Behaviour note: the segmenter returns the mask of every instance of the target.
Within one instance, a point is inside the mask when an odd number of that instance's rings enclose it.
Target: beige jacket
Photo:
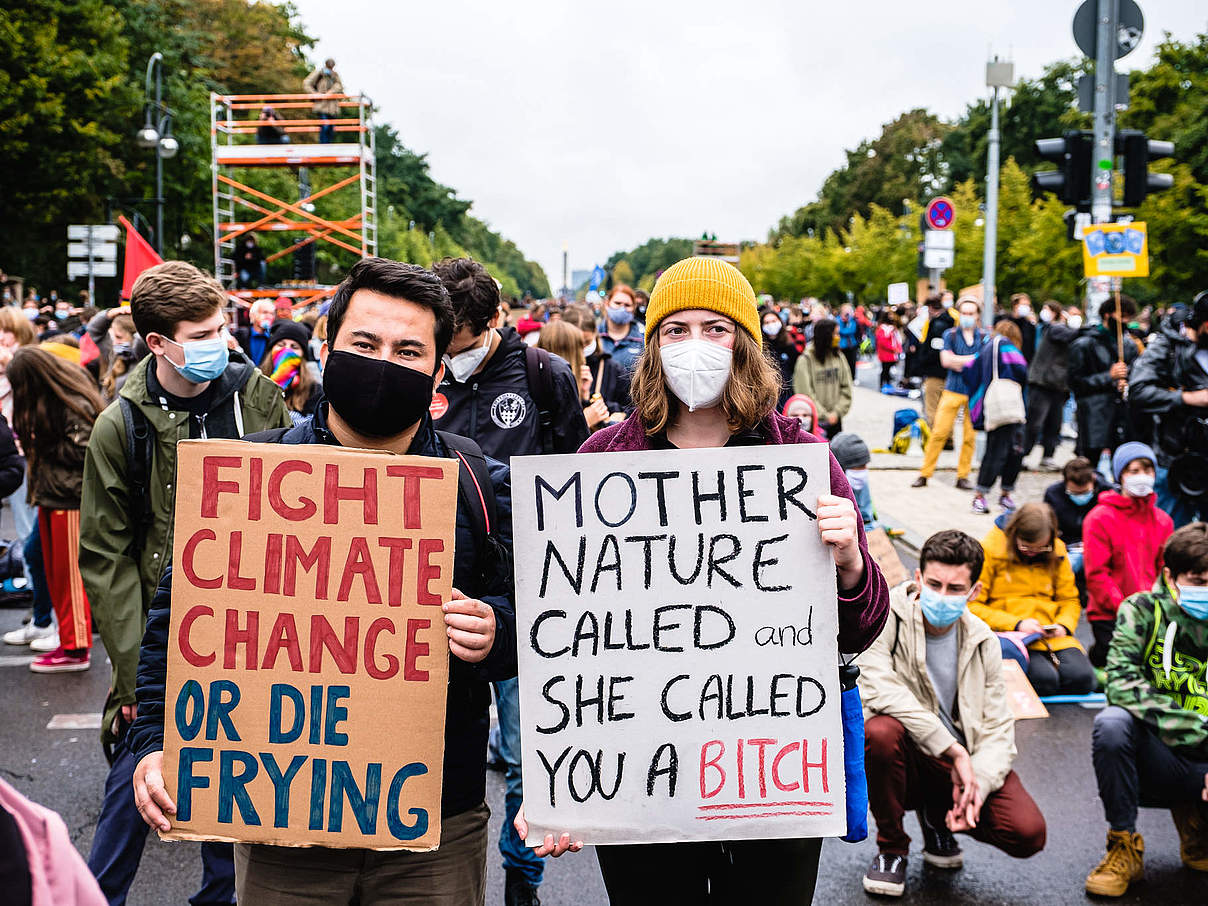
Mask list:
[[[333,70],[328,76],[320,66],[310,73],[303,82],[304,91],[311,94],[343,94],[344,90],[340,77]],[[341,110],[340,101],[332,99],[325,99],[314,102],[313,111],[317,114],[338,116]]]
[[[956,740],[938,716],[938,700],[926,670],[926,646],[922,612],[918,602],[918,586],[911,582],[892,589],[890,615],[880,636],[860,658],[859,685],[866,719],[881,713],[899,719],[917,746],[930,756],[937,757]],[[966,610],[953,630],[958,632],[958,679],[956,723],[965,736],[975,776],[987,796],[999,789],[1011,769],[1017,751],[1014,739],[1014,719],[1007,697],[1003,674],[1001,647],[996,636],[983,621]]]

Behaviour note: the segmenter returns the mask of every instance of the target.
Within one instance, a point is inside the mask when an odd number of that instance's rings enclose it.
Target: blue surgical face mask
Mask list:
[[[1067,491],[1067,495],[1072,502],[1077,506],[1084,506],[1090,502],[1094,497],[1094,489],[1081,493],[1074,493]]]
[[[614,324],[618,326],[624,326],[630,324],[634,318],[633,312],[628,309],[610,306],[607,310],[608,319]]]
[[[937,628],[945,628],[956,622],[965,611],[967,604],[967,595],[942,595],[927,586],[923,585],[920,592],[920,604],[924,616],[929,624]]]
[[[854,492],[860,492],[867,486],[868,480],[868,468],[845,470],[845,474],[851,487]]]
[[[1208,622],[1208,586],[1199,586],[1177,585],[1178,604],[1187,614],[1200,621]]]
[[[169,360],[181,376],[192,383],[202,383],[216,379],[226,370],[229,360],[229,352],[225,336],[221,334],[218,338],[178,343],[172,340],[167,341],[180,347],[184,354],[184,365],[179,365]]]
[[[967,330],[971,330],[977,327],[977,316],[960,315],[960,328]]]

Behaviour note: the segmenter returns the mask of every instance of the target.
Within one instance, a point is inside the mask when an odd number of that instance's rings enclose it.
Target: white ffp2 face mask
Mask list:
[[[675,396],[688,406],[689,411],[714,406],[720,401],[730,374],[732,362],[732,351],[713,342],[697,339],[690,339],[660,346],[660,356],[667,385]]]
[[[485,334],[483,344],[452,356],[446,355],[445,362],[457,382],[462,383],[477,370],[489,350],[492,332],[488,330]]]
[[[1123,477],[1121,482],[1124,493],[1129,496],[1136,497],[1146,497],[1154,492],[1155,478],[1154,474],[1134,473]]]

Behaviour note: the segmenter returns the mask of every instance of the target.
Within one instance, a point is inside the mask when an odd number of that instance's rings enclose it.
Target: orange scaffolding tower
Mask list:
[[[307,246],[325,243],[363,259],[377,254],[376,179],[376,149],[371,102],[365,95],[331,94],[222,95],[211,93],[212,182],[215,274],[232,295],[248,301],[260,297],[288,296],[298,305],[321,301],[333,293],[335,287],[306,281],[252,289],[237,289],[236,246],[242,236],[260,233],[294,232],[302,234],[297,240],[265,257],[267,264]],[[289,138],[289,143],[259,144],[256,140],[260,111],[269,106],[276,111],[310,109],[317,100],[337,102],[341,112],[334,118],[275,119],[270,125]],[[297,201],[274,197],[273,193],[234,178],[236,171],[247,168],[257,172],[284,168],[301,175]],[[356,214],[342,219],[328,219],[316,213],[316,200],[356,192],[360,200]],[[317,191],[308,191],[308,168],[344,168],[354,172]],[[316,135],[327,126],[342,140],[328,143],[296,140]],[[251,135],[251,144],[239,139]]]

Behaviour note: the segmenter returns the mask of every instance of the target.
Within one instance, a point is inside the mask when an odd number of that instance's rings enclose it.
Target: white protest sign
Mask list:
[[[530,846],[565,830],[591,844],[828,836],[846,832],[843,748],[838,681],[836,571],[815,524],[817,496],[830,491],[828,449],[823,443],[513,458],[512,464],[523,777]]]
[[[903,282],[893,283],[888,285],[888,304],[893,305],[905,303],[909,301],[909,287],[907,283]]]

